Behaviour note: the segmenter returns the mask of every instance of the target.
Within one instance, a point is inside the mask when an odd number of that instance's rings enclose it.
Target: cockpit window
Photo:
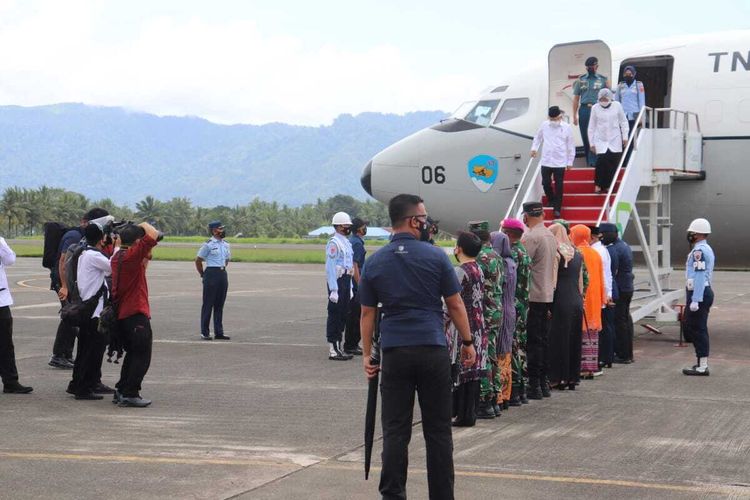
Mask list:
[[[503,104],[494,122],[496,124],[516,118],[525,114],[529,108],[529,98],[513,98],[511,99],[506,99]]]
[[[487,126],[491,123],[491,118],[493,114],[500,102],[500,100],[481,100],[476,103],[464,117],[456,116],[470,122],[483,126]]]

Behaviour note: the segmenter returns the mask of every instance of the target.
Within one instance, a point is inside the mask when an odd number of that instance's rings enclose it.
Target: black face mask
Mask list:
[[[363,237],[367,235],[367,228],[363,228],[365,229],[362,229],[361,236]]]
[[[456,262],[460,264],[460,259],[458,253],[454,253],[454,257],[456,261]]]
[[[695,234],[693,233],[688,233],[686,238],[689,244],[692,245],[696,242],[697,238]]]
[[[342,228],[342,234],[346,236],[350,235],[351,233],[351,228],[347,227],[343,227],[345,228]]]
[[[601,240],[604,245],[608,245],[613,243],[617,240],[617,236],[613,233],[604,233],[602,236]]]
[[[624,80],[627,84],[627,85],[631,85],[633,83],[634,79],[634,77],[632,76],[626,76],[625,75]]]
[[[426,222],[422,222],[419,228],[419,240],[425,242],[429,242],[431,238],[431,236],[430,225]]]
[[[591,76],[593,76],[596,72],[596,68],[593,66],[588,66],[587,69],[588,74]]]
[[[221,239],[224,239],[226,237],[226,233],[225,230],[223,230],[218,233],[217,232],[217,237]]]

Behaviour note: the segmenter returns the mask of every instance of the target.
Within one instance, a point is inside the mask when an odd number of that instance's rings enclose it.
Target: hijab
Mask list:
[[[590,247],[591,230],[586,225],[579,224],[572,227],[571,230],[570,238],[573,244],[577,247]]]
[[[499,231],[491,233],[491,240],[492,246],[496,253],[503,259],[505,267],[505,278],[503,288],[503,323],[501,333],[498,344],[499,353],[506,353],[511,352],[513,336],[516,324],[516,318],[515,299],[517,279],[517,265],[512,256],[511,250],[510,241],[507,235]]]
[[[575,254],[575,248],[572,244],[567,234],[565,227],[560,224],[556,223],[550,226],[550,230],[557,240],[558,246],[558,252],[564,261],[564,267],[567,268],[568,264],[573,258]]]

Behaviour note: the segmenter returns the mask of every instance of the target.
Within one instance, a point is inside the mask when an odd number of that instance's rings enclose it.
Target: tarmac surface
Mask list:
[[[376,441],[371,479],[364,482],[362,441],[366,386],[360,359],[347,362],[328,362],[325,341],[325,288],[322,265],[232,264],[224,325],[231,342],[199,341],[200,282],[190,262],[153,262],[148,270],[155,342],[152,363],[141,393],[155,402],[148,409],[118,408],[108,401],[76,401],[64,391],[71,373],[47,366],[57,322],[58,304],[38,259],[20,259],[8,272],[14,298],[14,337],[21,382],[35,387],[32,395],[0,395],[0,499],[52,498],[61,499],[205,498],[214,499],[378,499],[380,441]],[[583,381],[576,392],[555,392],[551,398],[507,411],[498,419],[478,422],[475,428],[454,430],[456,498],[750,498],[750,346],[747,320],[750,303],[749,273],[718,272],[715,277],[716,302],[710,318],[711,343],[710,377],[684,377],[680,369],[694,362],[693,347],[675,347],[678,328],[669,326],[658,336],[636,326],[635,364],[612,368],[593,381]],[[409,497],[427,498],[423,441],[417,409],[410,451]],[[120,365],[103,363],[104,383],[115,384]]]

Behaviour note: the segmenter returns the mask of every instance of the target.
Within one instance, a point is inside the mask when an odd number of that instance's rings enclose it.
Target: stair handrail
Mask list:
[[[524,199],[529,187],[524,187],[526,180],[531,169],[532,164],[536,158],[532,157],[529,160],[529,161],[522,177],[519,183],[518,183],[516,191],[509,205],[504,218],[506,219],[511,217],[515,217],[514,213],[515,214],[518,210],[517,205],[519,195],[523,190],[524,194]],[[534,175],[531,182],[535,179],[536,175]],[[531,186],[531,183],[528,184]],[[523,197],[522,200],[523,203]]]
[[[626,153],[629,149],[634,141],[639,125],[643,122],[644,128],[648,128],[644,120],[647,113],[651,113],[651,127],[654,123],[654,108],[644,106],[640,111],[636,119],[632,128],[629,133],[628,140],[624,148],[616,170],[609,187],[601,210],[597,219],[596,226],[600,225],[605,215],[610,208],[610,200],[612,196],[616,182],[622,170],[627,155]]]

